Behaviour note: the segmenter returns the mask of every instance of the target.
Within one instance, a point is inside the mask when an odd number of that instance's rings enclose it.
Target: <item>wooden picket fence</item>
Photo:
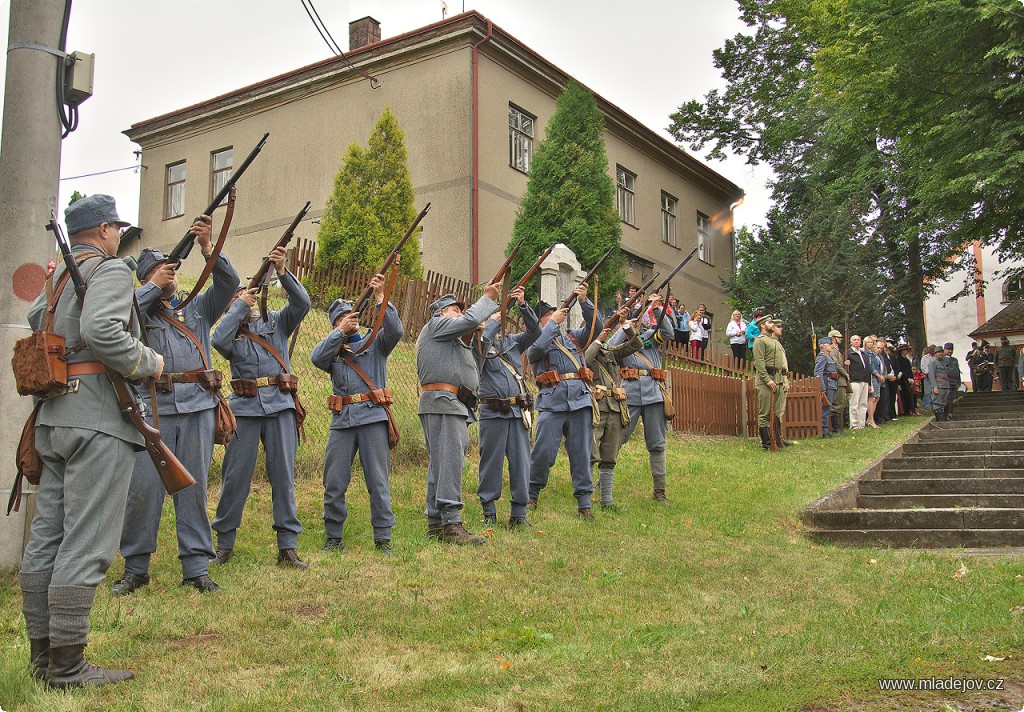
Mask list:
[[[711,343],[699,360],[674,342],[663,346],[663,361],[669,372],[669,381],[676,415],[671,424],[672,429],[678,432],[758,437],[757,403],[752,362],[734,357],[731,350],[723,351]],[[415,340],[428,319],[427,306],[444,294],[453,293],[468,304],[478,298],[480,290],[476,285],[428,270],[423,278],[398,277],[391,299],[402,319],[405,340]],[[300,280],[308,276],[314,288],[321,289],[328,285],[340,288],[344,297],[354,299],[363,291],[372,276],[369,270],[353,266],[334,265],[320,270],[315,265],[316,243],[300,238],[288,252],[288,267]],[[783,424],[785,438],[819,437],[822,433],[821,424],[820,382],[818,378],[790,374],[791,383]]]

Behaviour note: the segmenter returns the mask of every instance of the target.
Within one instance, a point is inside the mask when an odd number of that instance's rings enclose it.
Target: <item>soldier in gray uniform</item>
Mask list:
[[[931,395],[931,405],[937,421],[946,421],[947,404],[950,399],[951,389],[951,380],[948,360],[945,351],[936,349],[935,357],[928,364],[924,386]]]
[[[508,524],[511,528],[525,525],[529,491],[530,440],[532,414],[532,398],[525,385],[521,369],[521,355],[541,336],[539,322],[532,309],[525,304],[524,291],[522,287],[512,291],[508,297],[518,302],[525,329],[521,333],[500,335],[500,313],[492,314],[485,326],[482,336],[488,358],[483,360],[479,384],[480,411],[479,447],[480,455],[478,496],[482,506],[485,524],[496,524],[496,501],[501,497],[504,460],[508,459],[511,508]]]
[[[658,327],[661,308],[653,311],[655,326],[646,330],[641,336],[644,348],[622,359],[621,371],[627,394],[627,403],[631,412],[631,422],[624,432],[623,445],[630,439],[640,419],[644,422],[644,434],[646,447],[648,451],[653,483],[653,499],[664,504],[668,502],[666,494],[667,483],[666,436],[667,425],[665,416],[663,388],[666,384],[667,372],[663,369],[659,352],[660,345],[673,337],[673,330],[667,318],[660,321],[662,327]],[[659,294],[653,294],[648,300],[656,305],[661,299]]]
[[[946,403],[945,416],[947,420],[954,420],[953,408],[962,380],[962,376],[959,363],[953,354],[954,346],[953,342],[946,342],[943,347],[945,356],[944,361],[948,375],[949,393]]]
[[[294,466],[298,435],[296,412],[297,379],[291,375],[287,341],[311,308],[310,298],[302,285],[284,266],[285,247],[277,247],[269,256],[287,296],[287,305],[279,311],[269,311],[265,321],[253,307],[258,295],[243,288],[213,331],[212,346],[230,362],[233,392],[229,401],[237,422],[236,437],[227,444],[222,466],[222,487],[212,528],[217,533],[215,564],[225,564],[231,557],[251,484],[260,442],[264,445],[267,475],[272,489],[273,527],[277,534],[278,563],[300,569],[309,568],[296,554],[297,536],[303,530],[298,518],[294,490]],[[275,348],[276,356],[263,345],[247,337],[246,333],[255,334]]]
[[[208,575],[209,560],[215,556],[207,508],[207,484],[215,433],[215,409],[219,402],[215,392],[220,378],[211,381],[210,360],[210,330],[230,303],[239,284],[238,274],[225,255],[220,254],[212,272],[212,285],[181,310],[177,310],[177,272],[159,250],[145,249],[139,257],[137,271],[141,285],[136,291],[151,346],[166,359],[165,372],[156,387],[160,428],[163,440],[196,479],[197,484],[173,495],[179,556],[183,573],[182,584],[206,593],[221,589]],[[120,551],[125,560],[125,572],[112,588],[114,595],[126,595],[149,583],[150,556],[155,552],[165,490],[147,453],[140,453],[136,458],[120,542]],[[211,257],[210,218],[206,215],[192,226],[204,257]]]
[[[113,387],[103,371],[106,366],[132,380],[161,374],[163,357],[140,343],[138,324],[131,320],[133,277],[123,261],[98,259],[116,255],[120,239],[119,229],[129,224],[119,219],[113,197],[96,194],[75,202],[64,211],[73,253],[79,262],[89,288],[84,306],[80,308],[70,281],[60,295],[53,322],[54,332],[65,337],[68,349],[80,348],[68,359],[69,382],[78,389],[42,402],[36,422],[36,448],[43,464],[29,540],[21,562],[19,579],[34,676],[57,688],[103,685],[134,677],[129,671],[103,669],[83,660],[95,592],[115,556],[136,449],[143,447],[143,437],[122,415]],[[29,308],[28,321],[34,330],[42,329],[47,305],[45,290]],[[54,285],[66,268],[61,263],[53,275]]]
[[[390,461],[388,412],[383,407],[392,396],[387,388],[386,367],[388,357],[403,336],[403,327],[396,308],[388,302],[378,337],[366,348],[359,331],[359,313],[354,311],[352,301],[338,299],[330,305],[329,316],[335,328],[311,351],[310,358],[313,364],[331,375],[333,394],[328,400],[328,408],[333,411],[323,473],[324,493],[325,551],[343,550],[343,529],[348,513],[346,499],[354,458],[358,452],[370,499],[370,515],[376,549],[387,556],[391,553],[391,531],[395,524],[389,485]],[[385,276],[377,274],[370,282],[377,305],[383,304]],[[370,378],[375,389],[371,388],[350,364],[355,364]]]
[[[541,337],[526,351],[539,386],[537,427],[531,461],[529,493],[531,505],[536,506],[541,490],[545,488],[564,435],[579,517],[593,521],[591,502],[593,487],[591,458],[596,410],[589,386],[592,381],[592,371],[586,366],[585,349],[599,334],[590,332],[595,306],[586,299],[587,284],[580,284],[575,290],[583,314],[584,326],[578,329],[562,332],[561,327],[568,315],[568,309],[557,309],[539,300],[534,309],[542,327]]]
[[[483,544],[484,537],[468,533],[461,522],[462,496],[462,472],[469,445],[468,425],[475,420],[476,393],[479,383],[479,366],[474,355],[474,346],[463,341],[463,337],[470,337],[499,306],[499,284],[489,284],[484,287],[484,296],[463,313],[464,306],[453,294],[446,295],[430,305],[431,318],[419,333],[416,349],[417,368],[421,391],[418,409],[429,459],[426,496],[427,535],[442,541],[460,544]]]
[[[643,347],[643,341],[634,329],[634,321],[627,319],[626,310],[619,313],[622,335],[614,346],[607,342],[612,330],[608,329],[602,332],[598,339],[588,346],[585,353],[587,362],[594,366],[594,382],[591,389],[600,411],[600,423],[594,430],[591,461],[597,465],[601,508],[618,511],[613,499],[614,472],[624,430],[631,422],[631,414],[626,402],[627,396],[626,390],[622,385],[621,360]]]
[[[831,421],[831,408],[838,392],[839,376],[837,363],[831,356],[833,346],[831,338],[826,336],[819,339],[819,353],[815,360],[814,376],[819,378],[824,397],[822,401],[822,438],[832,438],[830,429]]]

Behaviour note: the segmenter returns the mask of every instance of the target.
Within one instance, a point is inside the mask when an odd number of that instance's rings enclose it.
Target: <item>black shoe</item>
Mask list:
[[[322,551],[335,552],[344,550],[344,544],[342,538],[327,538],[323,547],[322,546]]]
[[[30,664],[32,677],[41,681],[45,681],[50,658],[49,654],[50,642],[48,637],[39,639],[30,639]]]
[[[84,644],[49,648],[50,660],[46,675],[46,680],[49,686],[56,689],[62,689],[92,686],[101,686],[134,678],[133,672],[126,670],[108,670],[94,665],[84,660]]]
[[[385,556],[393,556],[393,552],[390,540],[375,540],[375,547],[378,552]]]
[[[111,591],[112,595],[122,596],[130,594],[136,590],[146,585],[150,582],[150,576],[147,574],[137,574],[132,572],[126,571],[122,577],[113,584]]]
[[[301,559],[292,547],[287,549],[279,549],[277,561],[278,565],[284,565],[284,566],[301,570],[309,569],[309,565]]]
[[[508,523],[509,530],[534,528],[527,520],[526,517],[516,517],[510,516]]]
[[[762,448],[766,451],[770,450],[770,432],[769,428],[765,427],[759,427],[759,433],[761,440],[761,444]]]
[[[182,580],[181,585],[194,588],[201,593],[210,593],[224,590],[212,580],[207,573],[199,576],[190,578],[186,578]]]
[[[217,547],[215,551],[215,556],[210,561],[210,565],[221,565],[226,563],[231,559],[233,552],[232,548]]]
[[[483,522],[485,526],[493,526],[497,524],[496,514],[485,514],[484,517]]]

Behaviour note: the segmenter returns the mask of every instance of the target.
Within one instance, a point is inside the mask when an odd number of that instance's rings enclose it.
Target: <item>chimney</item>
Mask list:
[[[349,52],[365,46],[379,42],[381,38],[380,22],[369,16],[367,16],[349,23]]]

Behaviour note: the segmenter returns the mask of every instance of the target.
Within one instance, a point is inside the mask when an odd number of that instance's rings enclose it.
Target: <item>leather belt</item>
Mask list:
[[[67,373],[68,377],[76,377],[86,375],[100,375],[106,373],[106,367],[102,362],[96,361],[85,361],[69,364],[67,367]]]
[[[271,376],[267,377],[262,377],[254,379],[236,379],[246,385],[252,384],[259,388],[266,387],[272,385],[278,385],[278,376]]]
[[[340,413],[345,406],[357,403],[366,402],[376,405],[389,404],[393,402],[393,395],[391,389],[385,388],[378,391],[376,401],[374,394],[369,392],[342,396],[332,395],[327,398],[327,406],[329,410],[336,413]]]
[[[174,373],[168,373],[162,374],[161,378],[168,379],[172,383],[195,383],[199,382],[199,374],[204,373],[203,369],[198,371]]]
[[[459,387],[446,383],[432,383],[428,384],[421,385],[421,391],[434,391],[443,390],[457,395],[459,391]]]
[[[601,400],[611,394],[610,390],[606,387],[601,385],[596,384],[591,387],[591,391],[596,401],[597,400]]]

